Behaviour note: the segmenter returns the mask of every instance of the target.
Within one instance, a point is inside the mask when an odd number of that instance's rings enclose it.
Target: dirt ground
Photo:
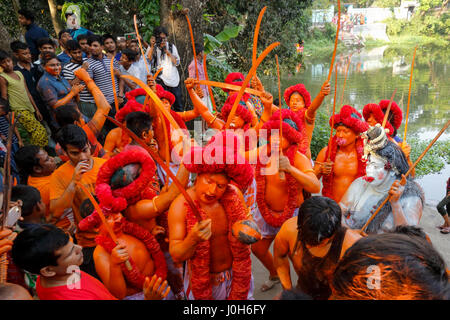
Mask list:
[[[440,233],[436,226],[440,225],[444,222],[441,216],[437,211],[436,208],[428,205],[426,205],[419,225],[430,238],[437,251],[441,254],[448,266],[450,266],[450,234],[445,235]],[[268,278],[269,273],[255,256],[252,255],[252,267],[255,287],[254,294],[254,298],[257,300],[270,300],[272,299],[281,293],[282,289],[280,284],[275,285],[272,289],[265,292],[261,292],[260,287]],[[296,283],[297,279],[296,275],[291,266],[291,277],[294,284]],[[271,249],[273,253],[273,245]]]

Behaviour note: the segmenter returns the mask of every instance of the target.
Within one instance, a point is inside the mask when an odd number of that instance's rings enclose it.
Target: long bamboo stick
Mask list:
[[[409,113],[411,93],[412,79],[413,74],[415,57],[416,56],[417,44],[414,50],[413,57],[411,65],[411,69],[409,87],[408,97],[407,108],[406,112],[405,121],[404,136],[402,144],[404,147],[406,144],[406,139],[408,124]]]

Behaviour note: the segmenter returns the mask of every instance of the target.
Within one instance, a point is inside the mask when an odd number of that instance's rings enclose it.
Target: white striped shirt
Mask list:
[[[100,61],[91,57],[86,60],[89,64],[89,69],[88,71],[91,77],[102,92],[107,100],[110,104],[114,102],[114,95],[112,87],[112,83],[110,69],[110,60],[105,53]],[[115,76],[115,83],[116,91],[118,94],[119,86],[119,79]],[[113,64],[115,69],[119,69],[119,63],[115,58]]]
[[[74,71],[78,70],[82,65],[83,64],[73,63],[71,60],[69,63],[65,64],[62,70],[62,75],[66,80],[71,81],[75,79]],[[95,101],[93,97],[86,87],[84,90],[79,93],[80,99],[80,101],[84,102],[95,103]],[[83,57],[83,62],[84,62],[88,59],[84,58]],[[84,81],[80,83],[84,84]]]

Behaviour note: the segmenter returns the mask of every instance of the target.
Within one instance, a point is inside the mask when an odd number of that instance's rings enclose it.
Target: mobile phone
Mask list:
[[[21,208],[18,206],[14,206],[11,208],[10,209],[6,218],[5,226],[9,228],[10,228],[14,227],[18,220],[20,219],[21,215]]]

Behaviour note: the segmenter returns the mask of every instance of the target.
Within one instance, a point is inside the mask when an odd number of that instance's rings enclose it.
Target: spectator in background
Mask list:
[[[104,34],[102,38],[104,51],[106,52],[107,57],[111,59],[113,56],[118,62],[120,59],[120,54],[117,49],[117,45],[115,39],[112,35],[108,34]]]
[[[94,34],[89,30],[80,26],[80,23],[79,18],[75,12],[68,11],[67,10],[65,14],[67,30],[69,31],[71,36],[74,40],[78,40],[78,36],[85,35],[90,36],[88,35]]]
[[[11,192],[11,201],[16,203],[19,199],[22,201],[21,214],[23,220],[19,222],[19,226],[23,229],[33,224],[41,224],[45,223],[46,206],[42,200],[39,190],[34,187],[26,185],[21,184],[13,186]]]
[[[57,55],[58,60],[60,60],[62,66],[63,66],[70,61],[71,57],[68,55],[66,45],[67,41],[72,40],[72,36],[71,36],[69,31],[67,30],[61,30],[58,34],[58,38],[59,44],[62,50],[62,52],[61,53]]]
[[[37,43],[40,38],[48,38],[49,36],[48,32],[44,29],[34,24],[34,14],[30,11],[25,9],[21,9],[18,11],[19,15],[19,23],[26,28],[25,38],[31,52],[33,60],[36,60],[39,54]]]
[[[24,76],[27,87],[43,118],[48,124],[51,120],[49,111],[46,106],[43,102],[37,90],[37,83],[40,77],[39,73],[38,66],[32,63],[32,57],[30,51],[28,47],[25,43],[19,41],[15,41],[10,44],[10,46],[17,61],[17,65],[13,67],[15,71],[20,71]]]
[[[184,104],[181,91],[180,82],[180,78],[177,67],[180,65],[180,58],[177,49],[175,45],[167,41],[168,31],[163,27],[156,27],[153,33],[155,40],[151,40],[148,57],[149,55],[155,61],[156,69],[163,68],[162,72],[158,77],[157,82],[162,85],[164,89],[172,93],[175,97],[175,102],[173,105],[173,109],[178,112],[184,111]]]
[[[86,56],[84,57],[88,58],[91,56],[90,52],[90,48],[88,42],[88,35],[86,34],[82,34],[77,37],[76,41],[78,41],[79,46],[80,44],[81,49]]]
[[[438,211],[442,216],[444,220],[444,224],[437,228],[441,229],[441,233],[445,234],[449,234],[450,232],[450,223],[448,215],[450,212],[450,176],[447,181],[446,194],[446,196],[441,200],[437,206]]]
[[[88,69],[89,67],[87,61],[86,63],[87,58],[82,58],[82,51],[80,45],[74,40],[69,40],[67,43],[67,51],[71,58],[70,62],[65,65],[62,70],[62,74],[65,79],[69,82],[71,86],[80,83],[84,85],[84,82],[80,82],[78,78],[73,73],[84,65],[82,64],[85,63],[85,68]],[[80,111],[84,115],[90,120],[96,112],[97,108],[95,101],[91,93],[85,87],[79,94],[79,98],[80,98],[78,106]]]
[[[19,122],[29,135],[31,143],[44,147],[48,145],[48,137],[45,129],[39,121],[43,120],[42,116],[39,111],[31,95],[28,90],[22,73],[18,71],[14,71],[11,57],[6,52],[2,50],[0,52],[0,65],[3,69],[3,71],[0,75],[0,90],[2,98],[9,101],[11,110],[15,112],[17,121]]]
[[[202,43],[195,43],[195,49],[197,56],[197,63],[199,78],[199,80],[206,80],[203,63],[207,63],[204,59],[204,47]],[[197,93],[204,103],[212,113],[213,110],[212,105],[209,94],[208,89],[206,85],[200,85],[201,90],[201,94]],[[193,78],[196,79],[195,61],[193,59],[188,68],[189,78]]]
[[[138,60],[139,55],[134,51],[129,49],[124,49],[121,55],[120,64],[121,64],[120,71],[124,74],[131,75],[141,80],[145,83],[147,82],[147,74],[146,67],[141,65]],[[138,85],[132,81],[126,80],[128,79],[123,79],[125,83],[130,90],[137,89]]]
[[[120,36],[118,37],[117,38],[117,42],[116,40],[117,47],[119,52],[122,52],[125,48],[126,50],[126,41],[125,37]]]
[[[37,73],[38,79],[35,80],[38,81],[44,73],[45,71],[42,65],[42,60],[45,54],[50,53],[51,53],[55,54],[56,50],[56,45],[54,41],[52,39],[48,38],[43,38],[39,39],[37,44],[39,52],[40,53],[37,60],[33,64],[36,65],[38,69],[38,75]]]

